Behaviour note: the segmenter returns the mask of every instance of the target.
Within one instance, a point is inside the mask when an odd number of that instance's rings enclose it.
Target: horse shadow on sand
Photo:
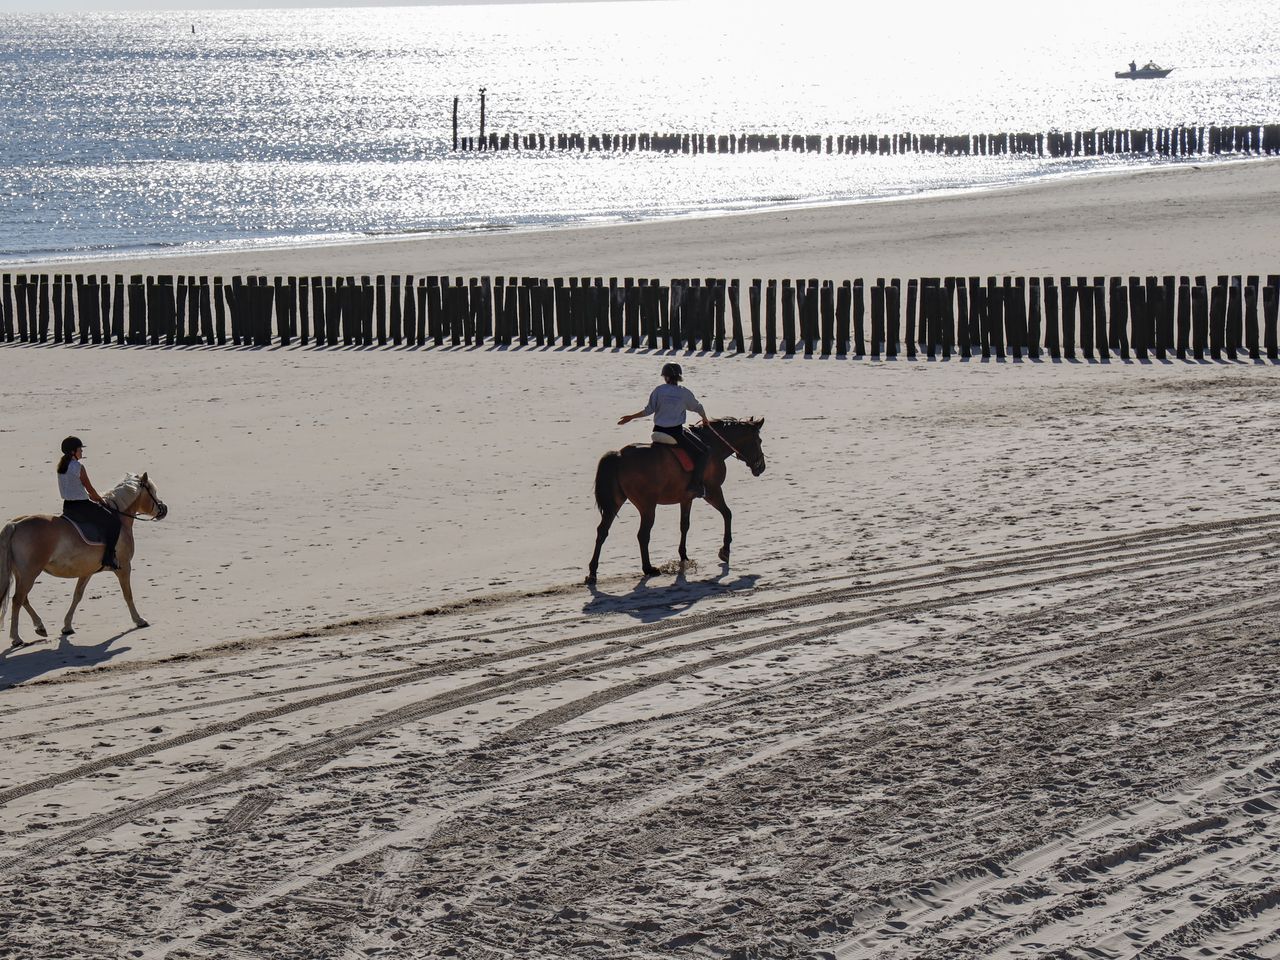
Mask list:
[[[697,571],[695,566],[674,570],[674,581],[668,582],[666,578],[644,577],[627,593],[615,594],[600,590],[596,584],[587,585],[592,597],[583,607],[583,612],[589,614],[625,614],[645,623],[656,622],[690,610],[703,600],[720,597],[751,590],[759,578],[755,575],[741,575],[731,581],[725,580],[729,573],[728,564],[720,564],[720,574],[711,579],[689,579],[689,574]]]
[[[45,674],[59,669],[92,666],[106,662],[117,656],[130,650],[129,646],[112,646],[119,640],[144,628],[132,627],[96,644],[76,644],[71,636],[61,635],[54,641],[33,640],[18,648],[6,647],[0,650],[0,691],[22,684]]]

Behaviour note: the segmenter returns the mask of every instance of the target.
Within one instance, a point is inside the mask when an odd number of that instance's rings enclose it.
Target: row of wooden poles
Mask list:
[[[1232,154],[1280,155],[1280,124],[1222,126],[1196,125],[1161,128],[1088,130],[1071,132],[972,134],[953,135],[912,133],[833,135],[677,133],[490,133],[486,136],[455,138],[455,150],[497,152],[505,151],[646,152],[695,154],[712,153],[794,152],[851,155],[869,154],[1028,155],[1051,158],[1124,154],[1171,156]]]
[[[878,280],[753,280],[747,287],[747,312],[744,320],[740,283],[716,278],[660,281],[644,279],[405,276],[233,278],[117,276],[7,275],[0,276],[0,340],[23,343],[192,345],[441,346],[562,346],[846,356],[1088,358],[1227,359],[1277,357],[1277,306],[1280,301],[1280,275],[1260,276],[1176,277],[951,277]]]

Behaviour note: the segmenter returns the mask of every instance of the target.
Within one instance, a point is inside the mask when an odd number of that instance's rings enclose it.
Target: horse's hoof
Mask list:
[[[597,579],[594,574],[588,574],[584,580],[584,584],[588,585],[592,585],[596,583]]]
[[[136,628],[145,628],[149,627],[149,623],[144,620],[135,621]]]
[[[727,563],[730,557],[730,552],[728,548],[724,548],[719,551],[718,557],[721,561]]]
[[[48,637],[47,629],[42,626],[35,629],[35,633],[39,636],[43,638]]]
[[[61,636],[69,636],[75,633],[74,629],[68,627],[61,630]]]
[[[660,575],[661,571],[656,568],[652,567],[646,567],[643,571],[644,575],[649,577],[656,576]]]
[[[18,649],[23,647],[27,644],[25,642],[18,639],[15,639],[11,641],[10,649]]]

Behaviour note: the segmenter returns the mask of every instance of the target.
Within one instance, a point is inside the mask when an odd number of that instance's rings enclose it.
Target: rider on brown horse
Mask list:
[[[696,412],[701,418],[699,424],[706,427],[708,420],[704,407],[689,389],[680,385],[683,378],[680,364],[668,363],[663,366],[661,373],[665,382],[652,390],[647,404],[642,411],[622,417],[617,423],[622,425],[639,418],[652,415],[654,419],[654,433],[669,436],[690,455],[694,465],[688,488],[693,497],[704,497],[706,493],[703,479],[709,448],[685,427],[686,411]]]
[[[121,522],[116,512],[108,508],[93,486],[81,464],[84,454],[84,446],[79,438],[72,436],[63,439],[61,446],[62,456],[57,465],[58,485],[63,501],[63,515],[78,524],[86,524],[102,533],[105,546],[103,568],[117,571],[116,548],[121,528]]]

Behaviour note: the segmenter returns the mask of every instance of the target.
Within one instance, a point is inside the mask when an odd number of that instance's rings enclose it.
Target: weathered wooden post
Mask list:
[[[1002,360],[1006,358],[1004,333],[1005,329],[1005,299],[1002,288],[997,285],[997,277],[989,276],[987,280],[987,295],[986,302],[988,318],[990,345],[995,354],[996,358]]]
[[[1244,322],[1245,344],[1248,350],[1249,358],[1256,361],[1261,359],[1258,323],[1258,276],[1249,276],[1243,290],[1244,302]]]
[[[486,87],[479,87],[480,99],[479,138],[481,149],[485,149],[486,141]]]
[[[766,319],[764,349],[765,355],[774,355],[777,350],[777,283],[775,279],[768,279],[765,291],[765,315]]]
[[[969,287],[965,277],[958,277],[956,281],[956,303],[957,307],[956,324],[956,337],[962,359],[970,359],[972,355],[972,345],[973,341],[970,335],[971,309],[969,298]]]
[[[453,100],[452,125],[452,149],[456,152],[459,146],[458,139],[458,123],[459,97],[455,96]]]
[[[836,292],[835,312],[836,316],[836,353],[838,357],[847,357],[849,350],[852,289],[849,280],[844,280]]]
[[[1178,282],[1177,309],[1177,332],[1176,353],[1178,360],[1186,360],[1190,349],[1191,331],[1191,303],[1190,280],[1187,276],[1181,276]]]
[[[1193,358],[1198,361],[1203,361],[1210,342],[1210,328],[1208,298],[1208,292],[1202,277],[1197,277],[1196,282],[1192,289],[1193,338],[1192,342],[1193,350]]]
[[[801,326],[805,357],[811,357],[818,339],[820,322],[819,317],[819,301],[818,280],[810,279],[807,285],[802,281],[797,281],[798,295],[803,297],[801,313]]]
[[[1229,281],[1225,345],[1228,359],[1235,361],[1243,344],[1243,310],[1241,276],[1232,276]]]
[[[50,320],[50,298],[52,283],[52,278],[45,273],[39,276],[37,312],[37,338],[39,343],[47,343],[48,339]],[[116,290],[118,296],[123,296],[123,276],[116,275]],[[119,307],[123,312],[123,303]]]
[[[1062,355],[1059,316],[1059,294],[1054,277],[1050,276],[1044,278],[1045,322],[1045,346],[1052,360],[1060,360]]]
[[[1087,277],[1076,277],[1077,299],[1079,311],[1079,330],[1081,351],[1086,359],[1096,359],[1094,339],[1094,302],[1093,289]]]
[[[718,353],[724,352],[725,348],[726,331],[725,314],[727,289],[725,280],[721,279],[716,280],[708,279],[707,283],[709,304],[714,316],[714,350]]]
[[[736,354],[740,355],[746,352],[745,339],[741,313],[739,283],[738,279],[734,278],[730,282],[727,290],[731,319],[732,338]]]
[[[866,356],[864,283],[862,278],[856,278],[853,285],[853,344],[855,357],[860,358]]]
[[[1062,346],[1064,358],[1072,360],[1076,358],[1075,349],[1075,317],[1077,301],[1077,291],[1070,277],[1065,276],[1061,278],[1063,307],[1062,318]]]
[[[131,275],[128,290],[128,312],[129,316],[127,338],[127,343],[137,345],[146,343],[146,309],[145,292],[142,275]],[[55,313],[55,326],[61,323],[61,309]],[[61,293],[60,284],[55,290],[55,298]]]
[[[761,329],[761,306],[762,280],[757,278],[752,280],[748,293],[751,330],[751,355],[757,355],[763,352]]]
[[[876,284],[870,290],[871,308],[871,358],[879,359],[885,338],[885,283],[884,278],[877,278]]]
[[[1280,286],[1269,283],[1262,289],[1263,303],[1264,342],[1268,359],[1274,361],[1280,358],[1280,335],[1278,335],[1278,316],[1280,316]],[[1280,133],[1276,137],[1280,141]],[[1280,149],[1279,143],[1276,149]]]
[[[216,344],[215,335],[211,286],[208,276],[201,276],[197,287],[201,342],[210,346]]]
[[[908,359],[915,359],[917,355],[917,324],[918,306],[920,302],[920,281],[916,278],[909,278],[907,285],[905,321],[905,336]],[[886,356],[897,356],[897,332],[894,328],[895,324],[890,320],[888,334],[889,342],[886,349]]]
[[[1106,307],[1106,277],[1093,277],[1092,292],[1094,312],[1094,339],[1098,352],[1099,359],[1106,361],[1110,358],[1109,342]]]
[[[1130,361],[1129,340],[1127,332],[1129,309],[1129,299],[1121,277],[1111,277],[1109,283],[1110,305],[1109,341],[1111,346],[1118,351],[1122,360]]]
[[[795,352],[795,292],[791,284],[791,280],[784,278],[782,282],[782,314],[783,348],[785,354],[791,357]]]
[[[1028,342],[1028,356],[1032,359],[1039,359],[1041,355],[1042,332],[1041,296],[1040,279],[1037,275],[1029,278],[1029,319],[1027,328]]]
[[[1225,282],[1226,277],[1219,277],[1219,283],[1212,289],[1210,297],[1210,352],[1213,360],[1220,360],[1226,343],[1227,286]]]

